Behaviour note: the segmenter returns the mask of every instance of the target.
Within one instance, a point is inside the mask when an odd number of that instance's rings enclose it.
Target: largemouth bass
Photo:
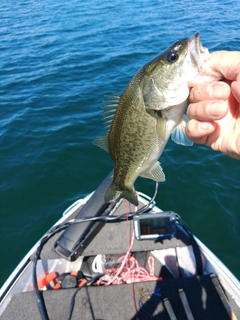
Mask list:
[[[208,50],[201,45],[200,34],[196,33],[193,37],[178,41],[162,53],[142,67],[132,79],[121,96],[116,94],[109,96],[105,103],[103,117],[108,134],[94,140],[95,144],[109,152],[114,162],[114,176],[113,181],[105,195],[106,202],[116,201],[121,198],[125,198],[131,203],[137,206],[138,202],[134,187],[134,183],[138,176],[148,178],[159,182],[165,180],[165,176],[158,160],[161,155],[170,136],[177,143],[184,145],[192,145],[185,135],[186,116],[184,112],[188,102],[189,90],[188,82],[198,82],[220,79],[221,75],[212,71],[205,62],[210,56]]]

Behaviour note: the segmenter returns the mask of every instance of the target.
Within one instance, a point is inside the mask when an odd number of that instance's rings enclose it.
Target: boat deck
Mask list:
[[[240,309],[230,295],[222,290],[220,297],[210,275],[205,273],[192,275],[191,264],[185,261],[186,268],[177,260],[176,255],[192,245],[191,241],[183,229],[177,229],[176,237],[159,241],[147,240],[139,241],[135,240],[131,252],[138,262],[139,266],[151,271],[147,261],[149,257],[154,257],[154,275],[162,277],[162,280],[120,284],[107,286],[101,285],[93,285],[81,288],[76,294],[74,307],[71,320],[84,319],[106,320],[115,319],[138,320],[159,319],[202,320],[207,319],[211,320],[240,319]],[[133,221],[110,223],[105,224],[89,245],[85,248],[82,254],[81,269],[84,274],[94,275],[92,266],[94,258],[100,254],[107,256],[112,262],[118,257],[124,255],[128,250],[132,235]],[[1,316],[1,320],[16,320],[31,319],[38,320],[42,319],[38,310],[33,290],[15,294]],[[43,296],[47,311],[50,320],[68,319],[70,305],[74,294],[79,289],[73,288],[68,289],[52,290],[43,291]],[[62,259],[54,250],[54,244],[64,231],[53,236],[42,249],[40,264],[48,264],[52,261],[57,261]],[[114,214],[120,215],[126,212],[126,205],[123,201]],[[74,218],[82,208],[78,208],[68,219]],[[176,316],[170,317],[170,306]],[[187,303],[183,303],[181,297],[186,296]],[[191,309],[191,315],[187,315],[186,309]],[[222,294],[224,298],[224,302],[220,299]]]
[[[127,284],[112,286],[93,286],[81,289],[77,294],[75,300],[75,304],[72,316],[72,320],[82,319],[87,320],[119,319],[134,320],[138,318],[142,320],[157,319],[169,320],[170,319],[163,302],[164,297],[169,299],[177,319],[188,320],[179,295],[178,289],[183,289],[187,297],[188,302],[193,315],[193,319],[198,320],[210,319],[227,320],[231,319],[227,313],[213,285],[209,276],[199,276],[201,277],[180,278],[176,280],[171,279],[155,282]],[[7,320],[29,319],[40,320],[41,318],[37,308],[35,298],[32,292],[26,292],[15,296],[0,319]],[[43,295],[48,312],[49,319],[54,320],[68,319],[68,315],[71,298],[77,289],[64,289],[56,291],[45,291]],[[237,318],[234,319],[240,319],[239,310],[233,302],[230,297],[228,301]],[[133,294],[136,301],[138,312],[136,316],[134,305]],[[161,296],[152,294],[158,288]]]

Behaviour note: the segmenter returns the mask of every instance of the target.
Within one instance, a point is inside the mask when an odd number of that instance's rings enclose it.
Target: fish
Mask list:
[[[165,176],[162,168],[158,160],[162,154],[170,135],[173,141],[184,146],[190,146],[194,144],[185,136],[185,127],[188,120],[184,112],[187,106],[190,89],[188,84],[221,79],[222,75],[211,70],[207,65],[206,61],[210,56],[208,49],[203,47],[200,41],[200,33],[198,32],[191,37],[177,41],[167,49],[143,66],[132,78],[122,95],[114,93],[107,96],[103,110],[103,120],[108,134],[98,137],[93,143],[109,153],[114,163],[113,180],[105,195],[105,202],[115,202],[124,198],[137,207],[139,203],[134,186],[135,181],[139,176],[159,182],[165,181]]]

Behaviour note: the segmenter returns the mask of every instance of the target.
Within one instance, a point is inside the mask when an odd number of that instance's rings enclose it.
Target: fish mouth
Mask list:
[[[189,48],[191,52],[195,57],[198,60],[207,60],[210,56],[210,54],[207,48],[203,47],[200,40],[200,34],[201,33],[197,32],[189,39]]]
[[[203,47],[200,41],[200,33],[198,32],[189,39],[188,40],[188,49],[190,56],[191,63],[195,66],[198,71],[198,72],[195,78],[188,82],[189,87],[193,86],[204,81],[206,81],[219,80],[223,78],[222,74],[219,72],[214,71],[207,65],[207,61],[210,57],[211,55],[208,50],[207,48]]]

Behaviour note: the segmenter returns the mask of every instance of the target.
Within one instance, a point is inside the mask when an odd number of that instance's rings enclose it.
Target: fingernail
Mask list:
[[[212,123],[208,122],[200,122],[199,127],[200,125],[200,129],[204,131],[208,131],[211,130],[213,126]]]
[[[213,103],[209,103],[206,108],[207,113],[211,116],[217,117],[218,116],[219,116],[220,109],[221,107],[221,103],[216,103],[217,102]]]
[[[208,86],[208,89],[207,89],[210,96],[211,97],[215,99],[222,99],[225,95],[225,90],[224,92],[225,87],[223,83],[219,82],[217,83],[213,83]]]

